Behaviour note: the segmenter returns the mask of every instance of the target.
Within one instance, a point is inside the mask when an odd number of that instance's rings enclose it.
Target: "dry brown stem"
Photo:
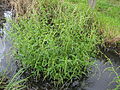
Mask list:
[[[16,17],[25,15],[32,11],[33,9],[37,9],[36,8],[37,3],[36,0],[10,0],[10,3],[12,7],[12,10],[15,12],[16,16]]]

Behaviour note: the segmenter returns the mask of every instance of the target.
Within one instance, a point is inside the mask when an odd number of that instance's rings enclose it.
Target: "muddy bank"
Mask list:
[[[109,52],[112,54],[112,53],[118,56],[120,56],[120,43],[115,43],[117,42],[113,43],[109,43],[107,42],[103,45],[99,45],[99,49],[103,52]],[[104,53],[106,54],[108,53]]]

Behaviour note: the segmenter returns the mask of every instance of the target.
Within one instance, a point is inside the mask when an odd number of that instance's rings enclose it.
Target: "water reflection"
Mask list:
[[[0,72],[5,71],[5,69],[8,74],[8,76],[12,76],[15,72],[16,70],[16,66],[14,62],[13,61],[12,52],[10,50],[12,46],[12,44],[11,44],[9,39],[6,33],[6,30],[10,30],[10,25],[9,20],[13,19],[12,18],[12,12],[10,11],[5,11],[4,14],[4,18],[6,19],[6,23],[3,23],[3,28],[0,29],[2,31],[0,33],[4,34],[2,36],[1,34],[0,41]]]
[[[96,60],[95,66],[93,66],[91,75],[87,76],[89,77],[83,82],[85,83],[83,87],[84,90],[106,90],[110,89],[111,90],[115,88],[117,84],[116,82],[111,82],[115,79],[116,75],[115,72],[111,71],[111,69],[109,68],[113,67],[120,76],[120,69],[116,69],[119,65],[120,67],[120,57],[115,54],[114,54],[110,52],[104,52],[104,53],[109,59],[112,63],[112,66],[110,62],[106,60],[107,59],[102,57],[101,59]],[[81,90],[81,87],[80,87],[78,88],[77,89],[77,90]],[[110,69],[107,69],[108,68]]]

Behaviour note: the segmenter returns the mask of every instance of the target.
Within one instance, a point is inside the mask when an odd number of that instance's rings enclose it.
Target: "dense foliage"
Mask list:
[[[33,10],[34,13],[31,13],[28,18],[20,18],[17,23],[12,24],[11,36],[13,36],[14,40],[14,47],[17,48],[16,58],[20,60],[25,68],[26,66],[36,69],[32,72],[37,73],[37,76],[43,74],[44,78],[48,78],[55,81],[60,84],[64,82],[64,80],[72,80],[72,78],[78,78],[86,74],[87,68],[91,66],[92,62],[90,58],[95,56],[96,44],[97,46],[98,42],[97,27],[96,28],[97,23],[95,20],[95,14],[94,12],[90,12],[90,10],[85,7],[83,8],[78,8],[81,6],[77,5],[75,6],[70,3],[65,3],[59,2],[56,0],[43,0],[38,3],[40,3],[40,7],[37,11]]]

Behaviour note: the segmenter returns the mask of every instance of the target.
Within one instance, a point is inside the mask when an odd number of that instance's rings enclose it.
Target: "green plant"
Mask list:
[[[82,76],[82,75],[86,75],[87,69],[93,63],[90,59],[90,57],[95,57],[95,53],[96,45],[100,42],[96,41],[98,40],[97,31],[96,33],[97,28],[95,27],[96,23],[96,21],[94,21],[94,17],[90,17],[94,14],[87,12],[90,10],[88,10],[84,12],[79,9],[79,5],[75,7],[76,8],[69,6],[72,4],[68,3],[64,3],[58,2],[55,0],[46,0],[48,1],[43,0],[41,1],[40,2],[40,11],[34,12],[34,10],[33,9],[34,14],[30,14],[28,19],[24,19],[26,18],[20,18],[18,22],[19,23],[13,22],[11,31],[10,32],[11,37],[13,38],[14,46],[18,51],[17,51],[16,55],[15,55],[18,60],[21,60],[22,64],[24,67],[28,66],[35,69],[32,73],[36,73],[39,77],[42,73],[44,77],[45,80],[46,78],[54,81],[58,84],[60,84],[64,82],[64,80],[72,80],[72,78],[78,78]],[[86,23],[89,21],[91,23]]]
[[[4,90],[2,89],[7,90],[22,90],[27,87],[23,84],[27,81],[27,78],[23,79],[21,79],[21,75],[25,72],[23,71],[25,70],[21,69],[17,72],[16,73],[14,76],[13,74],[13,78],[12,76],[11,78],[6,75],[7,71],[1,72],[0,73],[0,89],[1,89]]]

